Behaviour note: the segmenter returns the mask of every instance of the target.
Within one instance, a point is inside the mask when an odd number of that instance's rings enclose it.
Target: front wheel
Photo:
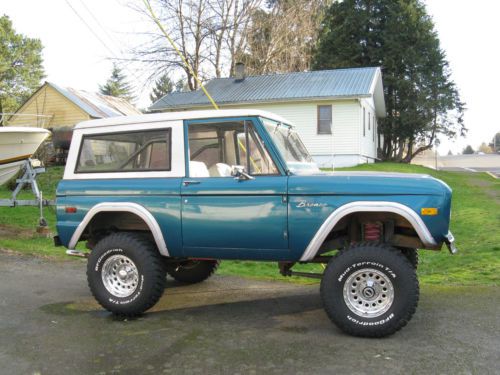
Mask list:
[[[357,245],[339,253],[336,257],[331,259],[325,271],[321,284],[321,295],[327,315],[337,326],[345,332],[355,336],[374,337],[382,337],[392,334],[407,324],[416,310],[419,297],[419,287],[415,269],[408,259],[399,250],[383,245]]]
[[[106,236],[98,242],[89,256],[87,268],[87,278],[90,289],[95,298],[105,309],[119,315],[131,316],[140,314],[152,307],[163,294],[166,283],[166,275],[161,256],[154,244],[142,236],[133,233],[119,232]]]

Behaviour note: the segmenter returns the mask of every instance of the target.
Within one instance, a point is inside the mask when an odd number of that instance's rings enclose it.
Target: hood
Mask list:
[[[296,175],[290,176],[288,189],[289,194],[306,195],[406,195],[442,195],[452,191],[445,183],[428,175],[422,174],[388,173],[384,172],[326,172],[306,175]]]

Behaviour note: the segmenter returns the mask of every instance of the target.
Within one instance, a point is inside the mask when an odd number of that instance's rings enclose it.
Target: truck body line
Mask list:
[[[423,244],[429,247],[433,247],[437,245],[435,240],[422,220],[414,210],[402,204],[394,202],[378,201],[356,201],[344,205],[336,209],[323,223],[310,242],[299,261],[308,261],[314,258],[326,238],[331,231],[340,220],[347,215],[357,212],[389,212],[401,215],[413,226]]]
[[[83,232],[94,216],[100,212],[129,212],[138,216],[144,221],[151,231],[152,234],[159,251],[163,256],[169,256],[169,253],[161,229],[153,215],[144,207],[136,203],[128,202],[104,202],[95,205],[89,210],[77,228],[72,236],[67,249],[74,250]]]

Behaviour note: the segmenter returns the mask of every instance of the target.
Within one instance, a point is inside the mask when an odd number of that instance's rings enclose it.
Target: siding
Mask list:
[[[79,122],[90,119],[89,115],[65,97],[49,86],[45,86],[29,99],[20,109],[17,113],[22,114],[48,115],[52,118],[37,118],[33,116],[13,116],[7,123],[8,126],[35,126],[49,128],[68,126],[73,126]]]
[[[336,101],[300,102],[291,103],[259,104],[245,105],[245,108],[259,109],[271,112],[281,116],[291,121],[297,130],[307,148],[312,155],[353,154],[360,154],[359,128],[360,118],[359,110],[360,106],[357,100],[338,100]],[[317,105],[332,105],[333,135],[317,135]],[[228,106],[221,106],[225,109],[236,108],[241,108],[241,106]]]

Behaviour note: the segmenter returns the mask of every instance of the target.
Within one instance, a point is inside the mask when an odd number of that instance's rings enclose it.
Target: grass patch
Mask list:
[[[0,207],[0,249],[6,249],[31,255],[35,255],[53,258],[64,259],[68,258],[65,254],[65,249],[60,247],[54,247],[52,238],[45,238],[37,237],[35,233],[35,229],[38,224],[39,214],[39,207],[19,206],[17,207]],[[58,182],[62,177],[64,167],[53,167],[47,168],[46,173],[39,175],[37,179],[39,187],[43,194],[44,199],[54,199],[56,187]],[[51,229],[55,231],[56,218],[55,213],[55,207],[52,206],[44,208],[44,216],[47,220]],[[6,184],[0,187],[0,199],[11,198],[11,193]],[[30,190],[23,190],[18,196],[19,199],[34,199]]]
[[[419,277],[422,283],[431,284],[449,284],[472,285],[480,284],[493,285],[500,285],[500,201],[500,182],[483,173],[472,173],[435,171],[421,166],[387,163],[363,165],[342,170],[377,171],[387,171],[409,173],[422,173],[429,174],[443,180],[453,188],[452,220],[451,228],[455,236],[460,251],[457,255],[451,256],[446,249],[440,252],[420,251]],[[38,209],[33,207],[0,207],[0,249],[8,249],[24,253],[65,259],[64,249],[54,247],[51,238],[33,238],[33,232],[38,220]],[[243,261],[224,261],[219,269],[218,274],[273,280],[283,280],[302,283],[313,283],[318,281],[310,279],[286,278],[279,275],[276,263]],[[63,172],[63,167],[53,167],[39,177],[39,184],[46,198],[54,198],[56,185]],[[47,207],[45,211],[45,216],[53,230],[55,230],[55,207]],[[314,272],[322,272],[321,266],[316,264],[298,265],[295,270]],[[11,194],[4,185],[0,190],[0,198],[8,198]],[[29,199],[30,193],[23,192],[21,198]]]

